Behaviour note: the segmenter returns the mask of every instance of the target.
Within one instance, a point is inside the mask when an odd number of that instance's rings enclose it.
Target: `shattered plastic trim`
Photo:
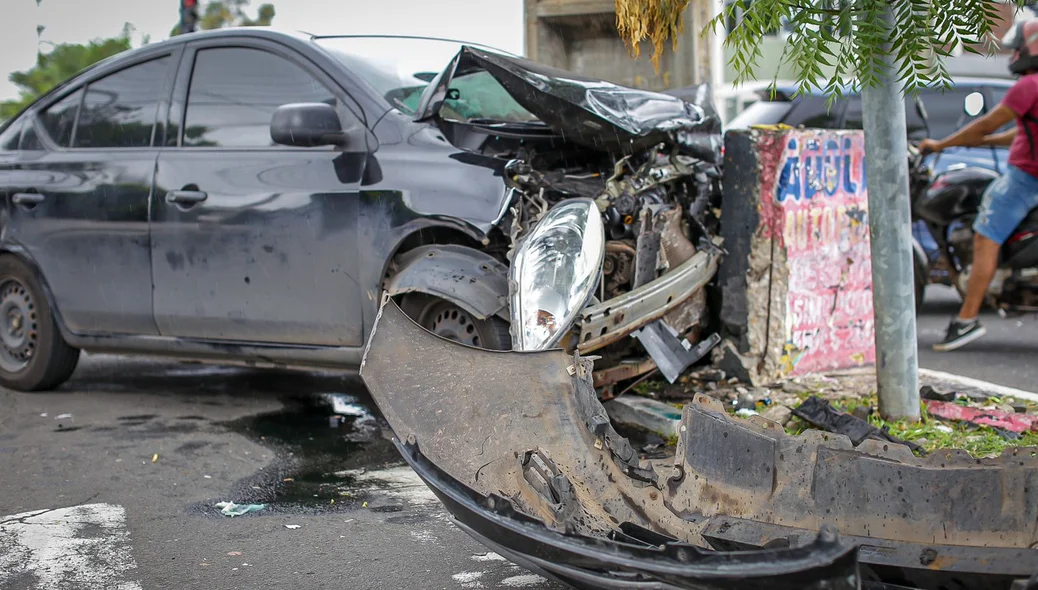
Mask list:
[[[856,449],[846,437],[812,430],[794,438],[760,415],[743,421],[728,416],[719,402],[702,395],[684,409],[675,459],[643,462],[609,422],[591,386],[591,359],[557,350],[518,353],[475,349],[437,337],[409,320],[392,300],[385,300],[360,373],[398,439],[421,444],[421,456],[472,494],[485,513],[475,515],[430,482],[450,512],[496,551],[501,544],[527,560],[514,560],[535,569],[558,563],[551,575],[583,587],[683,588],[755,587],[756,582],[727,586],[697,579],[687,569],[655,569],[653,552],[621,556],[628,546],[654,546],[692,557],[723,543],[803,550],[799,545],[830,524],[842,535],[865,543],[858,557],[872,579],[924,588],[1008,588],[1008,580],[1038,572],[1038,551],[1032,551],[1038,519],[1038,449],[1018,448],[995,459],[975,459],[962,451],[943,451],[918,459],[903,445],[865,439]],[[577,556],[545,557],[538,544],[546,541],[533,530],[504,532],[486,510],[566,539],[585,538],[598,542]],[[822,587],[832,579],[804,564],[799,583],[785,587]],[[613,539],[626,543],[624,550],[608,548]],[[740,577],[754,573],[752,568],[736,569]],[[506,542],[505,533],[526,539]],[[584,578],[590,569],[600,577]]]

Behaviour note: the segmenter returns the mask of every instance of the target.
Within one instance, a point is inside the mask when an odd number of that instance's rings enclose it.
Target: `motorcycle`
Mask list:
[[[972,226],[980,207],[982,196],[989,185],[1000,176],[991,169],[968,166],[952,168],[935,175],[925,164],[925,155],[913,146],[909,154],[909,175],[912,222],[922,221],[937,245],[936,261],[927,255],[918,238],[914,236],[916,307],[920,307],[925,286],[931,282],[953,286],[964,298],[972,264],[974,232]],[[1013,313],[1038,312],[1038,207],[1021,222],[1001,248],[998,268],[988,290],[987,302],[1004,316]],[[917,102],[921,117],[926,121],[925,108]],[[972,108],[967,103],[966,114],[975,115]]]

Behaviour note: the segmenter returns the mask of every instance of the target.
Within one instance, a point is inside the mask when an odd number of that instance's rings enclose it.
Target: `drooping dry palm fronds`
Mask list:
[[[684,30],[683,15],[691,0],[615,0],[617,25],[618,32],[633,56],[637,58],[640,54],[640,43],[648,39],[654,48],[652,59],[654,68],[658,73],[660,60],[664,50],[664,44],[669,38],[676,51],[679,36]]]

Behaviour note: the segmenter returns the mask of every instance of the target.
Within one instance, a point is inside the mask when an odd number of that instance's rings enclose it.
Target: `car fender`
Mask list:
[[[422,293],[441,298],[457,305],[480,320],[496,316],[508,320],[508,267],[488,254],[469,247],[457,245],[428,245],[418,247],[399,256],[396,260],[396,270],[385,282],[385,289],[392,297],[408,293]]]
[[[60,310],[57,305],[49,284],[35,260],[22,246],[12,243],[0,245],[0,254],[12,256],[16,258],[29,268],[40,286],[62,338],[67,342],[71,342],[75,336],[67,328]]]

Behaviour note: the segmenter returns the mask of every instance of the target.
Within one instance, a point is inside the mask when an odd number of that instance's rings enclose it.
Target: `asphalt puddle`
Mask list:
[[[278,459],[259,473],[235,485],[235,504],[266,504],[265,512],[294,513],[320,513],[365,508],[380,512],[399,512],[408,508],[435,503],[435,499],[424,484],[403,461],[391,441],[392,432],[365,391],[354,393],[329,393],[283,398],[284,408],[280,411],[262,414],[223,424],[227,428],[276,451]],[[219,514],[210,504],[202,510]]]

